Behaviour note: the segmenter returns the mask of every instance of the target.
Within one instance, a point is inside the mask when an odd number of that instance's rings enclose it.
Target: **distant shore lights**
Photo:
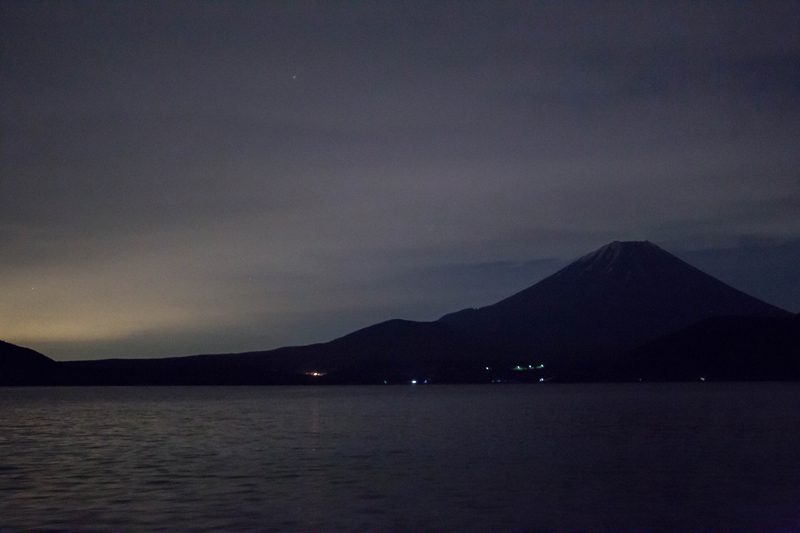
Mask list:
[[[544,369],[545,366],[542,362],[537,364],[519,365],[519,364],[512,368],[513,371],[522,372],[532,371]]]

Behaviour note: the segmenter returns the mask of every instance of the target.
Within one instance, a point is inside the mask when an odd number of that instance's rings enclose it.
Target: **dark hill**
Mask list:
[[[16,352],[2,361],[3,383],[118,384],[251,384],[408,382],[413,379],[439,382],[536,381],[540,379],[581,380],[623,379],[647,368],[633,365],[634,358],[620,364],[619,354],[709,318],[748,316],[764,319],[766,324],[798,323],[795,316],[749,296],[705,274],[649,242],[614,242],[586,255],[550,277],[494,305],[449,314],[434,322],[392,320],[371,326],[326,343],[239,354],[217,354],[157,359],[124,359],[55,363],[35,352]],[[660,361],[687,346],[718,346],[710,341],[703,345],[697,333],[683,344],[665,344],[660,352],[642,356],[642,361]],[[744,347],[748,339],[769,338],[769,327],[748,324],[737,333]],[[754,345],[749,353],[771,353],[781,345],[779,341],[772,349]],[[681,376],[693,376],[699,371],[688,363]],[[765,364],[765,376],[781,367]],[[672,379],[672,374],[654,372],[649,375]],[[722,359],[709,359],[715,364],[723,364]]]
[[[298,349],[305,371],[319,369],[325,371],[329,380],[344,382],[380,382],[384,380],[406,381],[414,378],[453,381],[472,378],[470,370],[479,368],[488,349],[468,341],[446,324],[433,322],[418,322],[402,320],[391,320],[358,331],[330,342]]]
[[[49,381],[56,363],[42,354],[31,349],[0,341],[0,385],[13,385],[45,383]]]
[[[579,259],[562,270],[521,292],[490,306],[462,311],[441,317],[440,321],[483,342],[493,341],[502,349],[519,353],[528,353],[537,359],[581,362],[632,348],[644,342],[711,317],[734,315],[748,315],[773,317],[788,316],[787,312],[745,294],[704,273],[649,242],[613,242]]]
[[[800,317],[796,315],[791,317],[726,317],[709,319],[678,332],[667,335],[630,352],[613,365],[615,377],[623,379],[663,380],[698,380],[702,377],[708,380],[800,380]]]
[[[264,351],[233,354],[219,354],[157,359],[128,359],[68,362],[61,365],[59,381],[66,384],[271,384],[294,383],[374,383],[406,381],[413,379],[437,381],[479,381],[485,374],[482,357],[489,351],[464,339],[445,324],[399,320],[389,320],[363,329],[326,343]]]

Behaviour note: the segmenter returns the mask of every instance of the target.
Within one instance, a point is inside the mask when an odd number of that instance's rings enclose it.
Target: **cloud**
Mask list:
[[[798,236],[800,103],[797,98],[800,12],[792,3],[570,4],[375,3],[351,6],[324,3],[288,4],[126,3],[67,4],[3,3],[0,12],[0,244],[6,252],[0,270],[0,336],[39,347],[58,357],[185,353],[253,349],[319,340],[392,316],[428,319],[460,307],[486,304],[545,276],[548,270],[612,239],[652,239],[676,250],[715,250],[753,239],[789,244]],[[777,294],[790,283],[780,275],[762,294]],[[747,262],[757,279],[764,264]]]

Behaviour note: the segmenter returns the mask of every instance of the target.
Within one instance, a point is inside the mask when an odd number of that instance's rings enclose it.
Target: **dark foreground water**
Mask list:
[[[145,529],[402,530],[796,530],[800,522],[800,386],[785,384],[697,384],[471,386],[131,388],[0,389],[0,528],[136,530]]]

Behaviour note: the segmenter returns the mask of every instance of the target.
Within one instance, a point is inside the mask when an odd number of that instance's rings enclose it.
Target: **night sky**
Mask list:
[[[428,320],[454,310],[491,303],[529,285],[610,240],[648,239],[742,290],[796,313],[800,306],[800,2],[424,2],[0,2],[0,338],[37,349],[57,359],[170,355],[251,350],[322,341],[391,317]]]

